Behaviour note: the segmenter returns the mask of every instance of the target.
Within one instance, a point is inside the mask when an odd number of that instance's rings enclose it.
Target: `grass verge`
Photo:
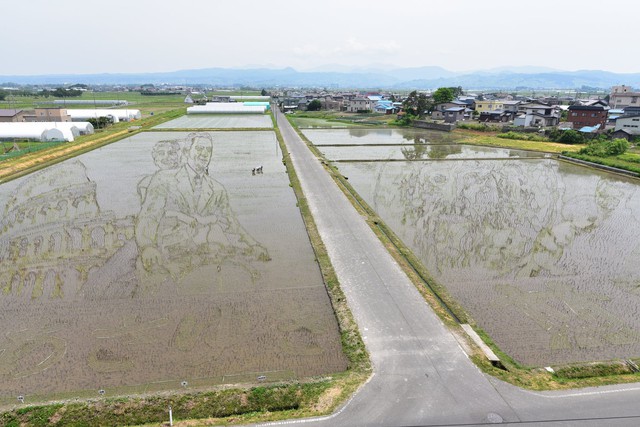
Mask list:
[[[623,155],[607,157],[600,157],[581,154],[573,153],[564,153],[565,156],[597,164],[616,168],[640,174],[640,163],[637,158],[637,155]]]
[[[576,152],[586,145],[570,145],[552,142],[535,141],[503,138],[497,136],[498,134],[494,132],[485,132],[462,129],[455,129],[451,132],[461,138],[460,143],[474,145],[481,145],[515,149],[546,152],[551,153]]]

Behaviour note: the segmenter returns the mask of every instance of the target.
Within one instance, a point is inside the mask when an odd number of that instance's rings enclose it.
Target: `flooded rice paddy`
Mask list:
[[[463,157],[464,153],[475,154],[465,160],[410,162],[341,162],[336,165],[354,188],[418,257],[434,277],[456,298],[478,323],[506,353],[525,365],[539,366],[640,356],[640,181],[545,158],[496,159],[509,150],[444,146],[449,152],[443,159]],[[344,147],[335,154],[340,158],[358,159],[372,157],[365,153],[370,147]],[[336,145],[337,132],[319,139]],[[381,143],[380,133],[375,131],[370,140]],[[345,141],[352,137],[344,130]],[[425,147],[427,152],[439,146]],[[362,141],[371,141],[364,135]],[[494,150],[496,154],[484,156]]]
[[[447,132],[413,129],[382,129],[360,128],[354,128],[345,130],[337,129],[325,129],[321,130],[307,129],[303,130],[304,135],[317,146],[326,145],[377,145],[382,144],[386,145],[393,144],[445,144],[458,143],[460,138]]]
[[[95,396],[100,388],[108,394],[179,387],[183,380],[192,385],[255,380],[257,376],[266,375],[267,381],[336,372],[346,369],[337,324],[289,182],[273,131],[180,133],[176,132],[142,133],[0,186],[0,323],[4,327],[0,340],[0,403],[13,403],[16,396],[77,396],[82,391]]]
[[[456,144],[445,145],[441,144],[418,144],[416,145],[393,145],[343,146],[339,145],[331,146],[324,145],[318,147],[325,157],[334,161],[383,160],[381,161],[396,160],[420,161],[435,160],[448,160],[471,159],[536,158],[543,158],[543,154],[529,151]]]
[[[273,128],[273,123],[270,115],[264,114],[194,114],[192,115],[185,115],[173,120],[157,125],[155,129],[221,129],[242,128],[246,129],[261,128]]]

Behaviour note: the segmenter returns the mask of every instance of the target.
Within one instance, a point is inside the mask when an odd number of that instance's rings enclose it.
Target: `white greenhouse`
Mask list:
[[[92,124],[88,122],[9,122],[7,123],[0,123],[0,139],[5,140],[26,139],[44,142],[51,141],[65,141],[72,142],[78,136],[92,134],[95,132]]]
[[[121,121],[128,121],[142,118],[140,110],[134,109],[67,109],[67,114],[71,117],[72,121],[85,121],[89,119],[95,119],[101,117],[108,117],[112,119],[114,123]]]
[[[190,114],[265,114],[266,106],[249,106],[239,103],[231,102],[233,103],[208,103],[204,105],[195,106],[187,108],[187,113]]]
[[[67,140],[67,136],[63,130],[58,128],[52,127],[47,128],[36,122],[31,123],[23,122],[8,122],[6,123],[0,123],[0,140],[33,140],[42,142],[61,141]],[[71,136],[72,140],[73,142],[73,136]]]

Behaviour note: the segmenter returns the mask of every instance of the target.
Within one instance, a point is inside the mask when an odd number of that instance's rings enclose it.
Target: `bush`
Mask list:
[[[573,130],[565,130],[560,133],[557,137],[556,142],[567,144],[580,144],[585,143],[585,137],[580,132]]]
[[[500,138],[507,139],[517,140],[538,141],[544,142],[548,141],[548,138],[534,133],[523,133],[511,131],[495,135]]]
[[[501,130],[501,128],[495,125],[491,125],[471,123],[459,123],[458,125],[457,123],[457,128],[472,130],[483,132],[496,132]]]
[[[588,146],[580,150],[579,154],[601,157],[606,157],[620,155],[626,152],[629,147],[629,142],[621,138],[610,141],[599,139],[593,141],[588,144]]]
[[[622,155],[627,151],[629,147],[629,142],[625,139],[621,138],[617,138],[607,143],[607,151],[609,156]]]

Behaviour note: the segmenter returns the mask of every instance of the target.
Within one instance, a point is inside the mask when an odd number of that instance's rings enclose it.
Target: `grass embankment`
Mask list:
[[[315,112],[309,111],[300,111],[286,117],[299,128],[303,127],[324,128],[347,127],[367,127],[386,126],[392,123],[395,118],[395,116],[372,113],[349,113],[325,111],[319,111]]]
[[[521,387],[534,390],[543,390],[564,389],[634,382],[640,381],[640,374],[635,372],[634,365],[637,360],[626,363],[619,361],[556,367],[554,374],[545,369],[523,366],[502,351],[449,294],[444,286],[436,281],[412,252],[377,215],[375,211],[362,199],[338,170],[328,162],[310,141],[299,132],[302,139],[306,141],[309,147],[322,162],[336,182],[355,207],[365,218],[369,225],[416,286],[425,299],[443,321],[460,340],[464,340],[464,346],[474,363],[485,372],[502,380]],[[460,327],[460,323],[469,323],[476,330],[483,340],[501,360],[503,368],[492,365],[477,346],[469,339]],[[567,146],[563,144],[539,142],[532,142],[538,151],[560,152],[563,150],[553,151],[555,146],[566,150]],[[515,141],[496,137],[492,135],[483,135],[495,139],[495,145],[504,147],[504,142],[518,144],[509,148],[527,149],[528,145],[522,143],[527,141]],[[541,150],[540,145],[547,147]]]
[[[58,144],[52,147],[37,151],[28,153],[22,156],[11,158],[0,163],[0,181],[5,182],[33,172],[43,168],[81,154],[149,129],[161,123],[178,117],[184,114],[184,109],[179,109],[148,117],[140,120],[129,122],[120,122],[94,134],[78,137],[73,142]],[[139,130],[129,132],[130,126],[140,126]]]
[[[496,147],[545,152],[559,154],[565,152],[576,152],[586,145],[571,145],[558,143],[554,142],[536,141],[521,139],[514,139],[502,138],[498,136],[499,132],[485,132],[459,128],[453,130],[452,133],[460,137],[460,143],[466,144],[492,146]]]
[[[329,381],[304,384],[290,384],[251,388],[242,390],[238,389],[219,390],[195,393],[105,399],[87,402],[58,403],[44,406],[29,406],[0,414],[0,426],[6,427],[31,426],[88,426],[145,425],[165,425],[169,418],[168,408],[171,406],[174,420],[200,419],[199,425],[205,425],[255,422],[260,420],[281,419],[299,416],[300,409],[315,405],[332,385]],[[173,422],[177,427],[180,422]],[[193,426],[193,421],[187,424]],[[276,415],[272,411],[279,411]]]
[[[67,425],[91,426],[134,425],[165,425],[168,420],[168,407],[172,408],[175,425],[211,425],[261,422],[324,415],[332,412],[351,395],[370,376],[371,368],[365,347],[317,229],[294,169],[287,161],[288,155],[279,130],[275,128],[276,135],[283,152],[283,160],[317,259],[339,324],[343,349],[349,363],[348,370],[334,375],[329,378],[311,378],[304,381],[263,386],[248,386],[201,391],[133,397],[107,398],[78,402],[64,402],[41,406],[28,406],[0,414],[0,426],[44,426]]]
[[[640,174],[640,155],[637,154],[627,153],[615,156],[605,157],[601,157],[568,152],[563,155],[573,158],[611,167],[621,169]]]

